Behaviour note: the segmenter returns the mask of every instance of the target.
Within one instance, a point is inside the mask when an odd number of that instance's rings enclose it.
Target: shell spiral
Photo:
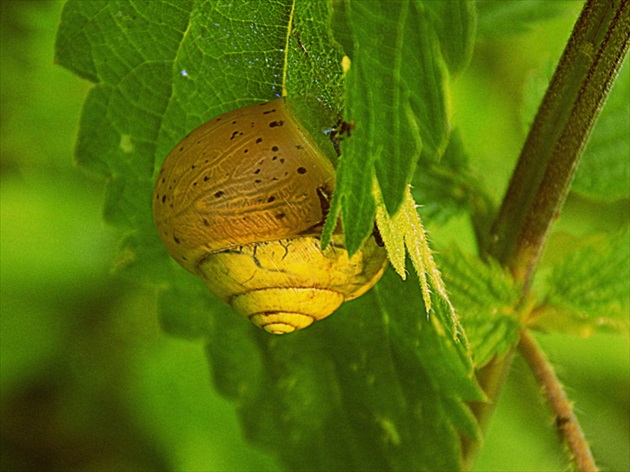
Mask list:
[[[167,156],[157,177],[153,199],[153,216],[161,239],[170,255],[187,270],[201,277],[209,289],[238,312],[269,332],[280,334],[302,328],[333,313],[343,301],[359,296],[373,286],[380,277],[386,264],[386,253],[371,236],[362,249],[350,258],[343,245],[343,236],[336,233],[330,246],[322,252],[319,239],[334,186],[334,167],[296,117],[290,112],[284,98],[238,109],[210,120],[189,133]]]

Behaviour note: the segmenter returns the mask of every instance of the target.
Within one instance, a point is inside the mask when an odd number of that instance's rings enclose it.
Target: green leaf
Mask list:
[[[315,324],[307,330],[282,337],[271,337],[233,317],[225,317],[221,329],[212,333],[207,347],[217,388],[238,402],[246,436],[256,444],[275,453],[288,470],[459,470],[457,427],[472,436],[476,435],[476,425],[462,399],[480,398],[469,364],[463,362],[455,342],[433,328],[434,312],[428,317],[416,306],[422,306],[421,294],[415,277],[405,283],[391,271],[387,271],[379,285],[366,295],[341,307],[334,316]]]
[[[580,5],[584,2],[569,0],[520,0],[516,1],[494,0],[477,0],[478,18],[478,35],[483,38],[501,35],[522,33],[538,22],[550,19],[571,13],[575,7]]]
[[[476,368],[482,367],[496,355],[500,355],[516,344],[521,327],[514,309],[520,299],[521,293],[519,288],[508,274],[494,261],[484,262],[471,255],[464,254],[454,247],[437,257],[452,302],[465,329],[471,347]]]
[[[167,2],[85,2],[71,0],[66,4],[57,38],[56,59],[63,66],[96,83],[84,105],[76,156],[81,165],[109,179],[105,212],[107,220],[128,230],[116,268],[134,278],[159,285],[158,311],[164,329],[179,336],[205,339],[217,390],[236,401],[247,438],[274,454],[290,469],[323,469],[451,470],[459,468],[459,431],[476,437],[476,425],[464,401],[480,399],[463,335],[443,320],[452,320],[453,310],[443,298],[433,295],[431,312],[427,315],[416,277],[405,283],[388,272],[375,290],[341,308],[338,313],[304,331],[279,338],[260,331],[206,291],[201,282],[169,259],[157,236],[150,213],[153,178],[163,158],[184,135],[204,121],[229,110],[282,95],[315,97],[334,113],[343,108],[341,55],[329,31],[332,10],[327,2]],[[415,155],[405,157],[398,151],[391,173],[372,153],[373,165],[353,164],[345,150],[355,138],[344,140],[339,172],[341,194],[363,209],[343,206],[344,218],[356,217],[365,225],[353,234],[356,250],[359,233],[373,230],[374,203],[371,191],[375,171],[383,173],[390,197],[395,200],[395,186],[408,183],[419,152],[419,117],[433,106],[436,118],[425,122],[435,149],[445,146],[447,133],[443,97],[445,67],[433,32],[417,1],[408,10],[421,26],[418,32],[408,23],[404,32],[414,39],[403,47],[408,55],[420,43],[422,58],[410,69],[421,75],[403,79],[416,87],[403,104],[405,129]],[[424,91],[415,80],[419,77],[439,86]],[[360,96],[357,79],[345,96]],[[352,25],[367,34],[367,28],[354,17]],[[376,138],[387,143],[384,131]]]
[[[457,75],[467,66],[472,56],[476,34],[476,24],[477,20],[475,2],[471,0],[463,0],[459,1],[429,1],[424,3],[431,14],[431,21],[434,25],[439,39],[442,54],[452,75]]]
[[[629,326],[630,295],[628,288],[630,281],[630,233],[625,230],[620,232],[597,235],[581,242],[569,256],[555,266],[547,281],[548,291],[546,298],[539,309],[540,314],[534,321],[536,327],[547,330],[576,333],[585,337],[599,330],[627,333]]]
[[[350,253],[354,253],[373,228],[374,206],[372,194],[372,175],[376,176],[389,214],[394,214],[403,200],[404,191],[412,176],[421,151],[430,159],[437,159],[444,151],[448,137],[448,120],[446,103],[447,71],[436,29],[446,24],[432,23],[437,11],[429,11],[423,1],[379,2],[347,1],[340,4],[336,11],[336,37],[345,47],[351,61],[346,77],[345,119],[355,124],[351,137],[343,141],[339,175],[331,212],[332,218],[341,212],[347,247]],[[461,65],[453,52],[453,66]],[[330,222],[327,231],[333,230]]]

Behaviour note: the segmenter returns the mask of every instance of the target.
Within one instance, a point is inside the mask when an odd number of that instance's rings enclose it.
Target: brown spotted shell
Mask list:
[[[190,272],[198,273],[197,268],[206,256],[211,253],[252,243],[289,238],[299,235],[320,235],[328,201],[334,186],[334,168],[299,122],[288,110],[285,98],[271,101],[230,111],[201,125],[185,137],[167,156],[159,173],[154,190],[153,211],[155,222],[161,238],[172,257]]]

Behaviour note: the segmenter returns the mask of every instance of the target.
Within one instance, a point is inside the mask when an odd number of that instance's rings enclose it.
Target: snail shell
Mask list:
[[[343,301],[355,298],[371,288],[381,276],[386,263],[386,254],[371,235],[361,251],[349,258],[341,234],[335,233],[327,250],[321,251],[319,238],[327,212],[329,198],[334,188],[335,168],[287,106],[285,98],[272,101],[231,111],[204,123],[186,136],[167,156],[157,177],[153,201],[153,216],[160,236],[170,255],[187,270],[201,277],[209,289],[238,312],[269,332],[280,334],[302,328],[333,313]]]

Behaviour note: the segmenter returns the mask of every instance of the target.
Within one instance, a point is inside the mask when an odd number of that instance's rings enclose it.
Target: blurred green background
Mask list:
[[[155,311],[155,291],[109,274],[121,235],[103,224],[100,213],[106,184],[73,165],[73,151],[82,103],[90,84],[53,64],[53,47],[62,1],[1,1],[1,115],[1,196],[0,311],[1,439],[0,466],[2,470],[278,470],[273,459],[249,447],[241,436],[234,406],[214,394],[202,345],[161,334]],[[576,16],[567,15],[539,24],[526,33],[479,43],[472,66],[455,84],[453,91],[453,120],[459,124],[474,165],[499,202],[526,131],[520,115],[523,88],[531,74],[556,63]],[[587,340],[559,335],[538,336],[566,383],[596,457],[606,470],[630,471],[629,442],[630,349],[627,336],[597,335]],[[524,363],[517,358],[475,469],[480,470],[564,470],[565,465],[551,419]],[[573,197],[565,212],[578,217],[584,231],[608,225],[606,219],[627,219],[628,201],[597,204]],[[438,229],[429,226],[433,240],[447,243],[471,232],[462,218]]]

